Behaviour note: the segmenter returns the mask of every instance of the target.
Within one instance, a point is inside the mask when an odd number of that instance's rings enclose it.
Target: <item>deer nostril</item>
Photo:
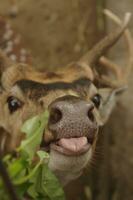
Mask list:
[[[49,121],[50,124],[55,124],[61,120],[62,116],[62,112],[57,108],[52,108],[54,109],[51,109]]]
[[[94,107],[93,104],[89,109],[87,114],[90,121],[91,120],[93,123],[95,119],[94,116],[93,111]]]

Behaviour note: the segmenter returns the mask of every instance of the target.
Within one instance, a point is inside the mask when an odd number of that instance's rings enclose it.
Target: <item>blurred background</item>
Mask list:
[[[108,8],[120,17],[123,18],[125,12],[129,11],[133,13],[133,0],[53,0],[18,0],[17,3],[19,11],[17,17],[10,19],[11,23],[22,36],[34,59],[33,62],[35,67],[41,69],[43,68],[56,70],[59,66],[63,67],[70,62],[76,60],[89,49],[106,34],[112,32],[115,28],[114,24],[103,16],[102,11],[104,8]],[[105,127],[100,132],[96,152],[90,166],[84,171],[84,176],[70,184],[65,188],[68,200],[133,200],[133,94],[133,74],[131,73],[128,82],[128,90],[121,96],[113,113]],[[125,40],[121,40],[109,53],[109,57],[117,63],[122,64],[123,67],[126,67],[127,60]],[[0,0],[0,14],[7,15],[10,9],[11,5],[9,0]],[[129,27],[132,33],[133,31],[133,16]]]

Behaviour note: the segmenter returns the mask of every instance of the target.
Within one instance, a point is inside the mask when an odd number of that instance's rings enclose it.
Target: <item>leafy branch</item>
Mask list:
[[[9,199],[6,197],[3,185],[3,182],[6,183],[6,189],[8,186],[9,193],[12,200],[25,199],[26,196],[33,200],[65,200],[64,193],[59,182],[53,173],[49,170],[48,166],[49,154],[44,151],[38,150],[41,142],[45,127],[47,126],[49,115],[48,111],[45,112],[26,121],[22,127],[22,132],[25,133],[25,139],[21,143],[20,147],[16,150],[18,155],[16,159],[11,155],[6,155],[0,163],[2,169],[4,169],[3,162],[6,167],[7,173],[5,169],[4,173],[1,171],[4,175],[3,180],[5,181],[0,180],[0,195],[3,199],[0,200],[5,200]],[[36,156],[37,161],[32,162]]]

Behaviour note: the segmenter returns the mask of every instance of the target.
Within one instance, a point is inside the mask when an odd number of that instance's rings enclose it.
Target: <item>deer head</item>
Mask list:
[[[20,129],[25,120],[44,111],[45,109],[49,109],[50,115],[49,122],[44,134],[40,148],[50,153],[49,167],[59,178],[63,185],[76,178],[82,174],[83,170],[90,161],[95,150],[99,127],[105,124],[115,104],[116,97],[125,83],[120,68],[103,56],[117,41],[124,33],[127,40],[130,53],[132,55],[131,37],[127,27],[129,21],[130,15],[127,13],[123,22],[118,20],[120,25],[118,29],[106,37],[97,44],[84,56],[79,61],[74,62],[63,68],[55,72],[40,72],[26,64],[11,62],[1,51],[0,54],[1,79],[0,102],[0,126],[1,130],[0,135],[0,147],[2,152],[13,151],[20,143],[23,137]],[[114,72],[117,77],[117,81],[112,81],[109,77],[110,72]],[[103,75],[103,72],[99,70],[99,65],[105,68],[108,74]],[[131,66],[132,60],[130,60],[129,66]]]

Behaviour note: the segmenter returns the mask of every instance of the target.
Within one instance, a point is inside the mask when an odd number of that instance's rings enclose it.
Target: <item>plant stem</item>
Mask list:
[[[15,189],[12,183],[5,167],[3,162],[0,155],[0,174],[3,180],[3,182],[7,191],[8,191],[8,194],[11,200],[19,200],[16,193]]]

